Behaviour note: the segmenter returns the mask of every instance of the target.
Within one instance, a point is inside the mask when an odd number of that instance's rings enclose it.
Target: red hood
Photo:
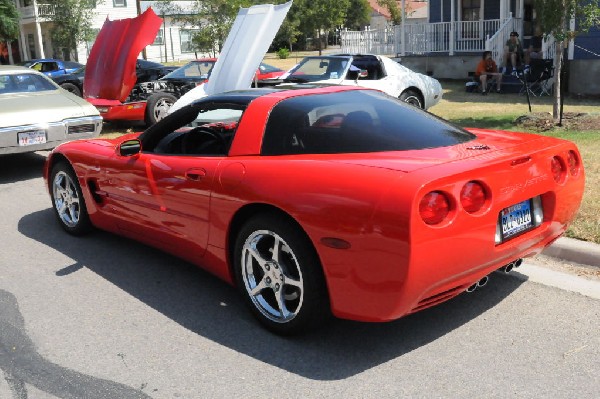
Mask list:
[[[162,19],[157,16],[150,7],[142,14],[136,17],[112,21],[106,20],[93,46],[87,62],[83,89],[85,98],[89,97],[123,101],[127,98],[136,82],[136,61],[139,54],[145,47],[153,42],[162,23]]]

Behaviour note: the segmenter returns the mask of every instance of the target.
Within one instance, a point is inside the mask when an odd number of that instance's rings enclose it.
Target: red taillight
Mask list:
[[[470,213],[474,213],[480,210],[484,205],[486,201],[486,193],[484,188],[481,184],[477,182],[472,181],[465,184],[462,189],[460,195],[460,201],[462,206],[465,211]]]
[[[422,218],[426,224],[431,225],[439,224],[441,222],[446,218],[450,210],[450,204],[448,198],[441,192],[437,191],[433,191],[424,196],[419,205],[419,211]]]
[[[563,162],[558,156],[554,156],[551,161],[551,166],[552,174],[554,179],[557,183],[561,183],[563,181],[565,173],[565,166]]]
[[[572,151],[569,151],[567,160],[568,166],[569,171],[572,176],[577,176],[578,172],[579,174],[580,164],[579,159],[575,151],[571,150]]]

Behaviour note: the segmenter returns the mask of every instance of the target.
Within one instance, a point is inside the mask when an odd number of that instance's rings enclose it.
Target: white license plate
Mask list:
[[[18,142],[19,146],[25,146],[38,144],[42,144],[47,142],[46,133],[44,130],[40,130],[36,131],[18,132]]]
[[[502,242],[532,228],[533,226],[531,202],[530,199],[506,208],[500,212],[499,222],[502,235]]]

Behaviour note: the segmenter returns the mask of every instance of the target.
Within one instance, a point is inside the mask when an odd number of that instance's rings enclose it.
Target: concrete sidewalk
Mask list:
[[[558,258],[567,261],[591,266],[600,267],[600,245],[593,243],[565,237],[561,237],[541,253],[547,256]]]

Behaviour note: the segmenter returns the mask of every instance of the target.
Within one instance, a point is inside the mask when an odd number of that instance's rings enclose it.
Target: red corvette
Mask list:
[[[375,90],[339,86],[290,90],[252,89],[209,96],[177,111],[140,134],[131,134],[115,139],[80,140],[60,145],[49,155],[44,173],[58,221],[69,234],[83,234],[93,226],[148,243],[185,259],[237,286],[257,319],[275,333],[291,334],[317,324],[332,312],[336,317],[365,321],[389,321],[432,306],[484,284],[491,272],[520,264],[520,258],[534,255],[562,235],[578,210],[584,187],[584,172],[578,148],[571,142],[532,134],[470,129],[466,131]]]

